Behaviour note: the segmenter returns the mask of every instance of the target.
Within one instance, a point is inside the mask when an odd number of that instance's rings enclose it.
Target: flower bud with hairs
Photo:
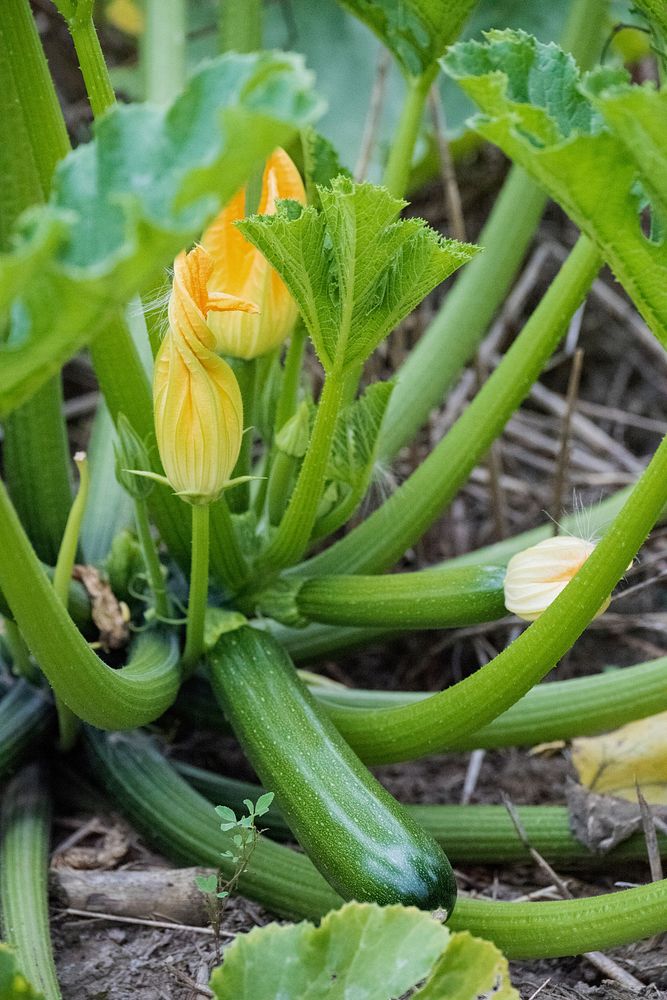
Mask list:
[[[215,353],[215,340],[206,323],[206,316],[212,311],[253,313],[257,307],[230,294],[210,292],[207,287],[213,268],[211,257],[203,247],[197,246],[189,253],[180,253],[174,264],[174,281],[168,309],[169,328],[156,358],[153,387],[156,433],[160,455],[168,479],[179,496],[193,504],[207,504],[217,499],[229,481],[239,453],[243,431],[243,407],[238,383],[230,366]]]

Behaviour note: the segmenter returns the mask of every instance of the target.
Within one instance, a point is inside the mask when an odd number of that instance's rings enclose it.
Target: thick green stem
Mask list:
[[[665,680],[667,656],[622,669],[610,668],[593,676],[536,685],[525,696],[488,724],[477,730],[455,734],[443,733],[441,751],[459,751],[516,746],[533,746],[537,743],[571,739],[610,730],[647,716],[667,711],[667,687]],[[362,720],[365,711],[409,706],[433,697],[433,693],[354,689],[312,683],[312,693],[332,712],[344,731],[347,716]],[[206,684],[196,681],[183,690],[178,702],[178,713],[198,725],[227,732],[228,727]]]
[[[90,481],[87,459],[84,453],[80,453],[75,458],[80,478],[78,491],[70,510],[59,551],[53,578],[53,585],[56,595],[63,605],[67,607],[69,596],[69,587],[79,542],[81,526],[87,503]]]
[[[102,52],[92,16],[80,18],[75,16],[68,24],[76,50],[93,114],[97,118],[115,103],[115,96],[104,57]]]
[[[409,78],[407,82],[407,92],[395,135],[393,136],[390,154],[383,176],[383,184],[396,198],[403,198],[407,190],[412,164],[413,154],[423,115],[425,102],[435,75],[435,67],[421,76]]]
[[[51,806],[44,774],[36,765],[30,765],[16,776],[5,791],[2,804],[2,841],[0,847],[0,880],[2,908],[3,937],[16,951],[17,965],[28,981],[49,1000],[60,1000],[61,995],[55,969],[49,927],[47,885]]]
[[[210,522],[211,534],[210,557],[217,575],[230,590],[237,591],[243,586],[247,579],[249,571],[248,566],[237,536],[228,505],[227,497],[224,495],[210,507]]]
[[[4,487],[0,483],[0,588],[31,651],[55,692],[77,716],[101,728],[120,729],[145,724],[161,715],[174,700],[180,681],[177,647],[173,639],[153,634],[142,636],[127,666],[119,670],[111,669],[93,652],[70,618],[64,605],[59,601],[20,524]]]
[[[135,521],[149,584],[153,595],[155,610],[159,618],[168,619],[171,615],[171,608],[166,588],[165,579],[160,561],[152,534],[145,500],[137,497],[134,502]]]
[[[13,225],[23,211],[48,196],[55,166],[70,148],[53,85],[27,0],[8,0],[0,6],[0,175],[3,181],[0,196],[0,250],[7,250]],[[50,563],[55,560],[71,501],[67,439],[62,407],[61,383],[58,376],[42,387],[35,396],[12,414],[5,423],[4,466],[7,485],[22,520],[41,557]]]
[[[307,339],[306,332],[302,324],[298,323],[292,333],[285,357],[282,382],[276,409],[275,430],[277,434],[284,425],[296,412],[304,352]]]
[[[57,559],[53,580],[53,586],[56,596],[66,609],[69,597],[69,588],[78,547],[81,527],[87,503],[90,482],[88,465],[85,453],[79,453],[75,458],[80,478],[78,491],[70,510]],[[56,696],[56,706],[58,714],[60,735],[59,746],[64,751],[71,749],[75,744],[78,732],[78,721],[70,709]]]
[[[411,440],[434,406],[438,405],[456,380],[465,364],[470,360],[512,284],[540,220],[547,197],[519,166],[513,166],[477,241],[484,249],[461,272],[435,318],[410,352],[398,374],[396,387],[389,402],[380,437],[380,456],[389,461],[404,444]],[[583,69],[589,68],[598,57],[608,9],[608,0],[572,0],[562,42],[565,51],[571,51]]]
[[[572,317],[583,300],[601,265],[598,250],[582,235],[546,293],[506,355],[463,414],[422,464],[388,500],[358,527],[327,550],[293,570],[300,575],[320,575],[342,573],[377,573],[390,566],[422,536],[456,494],[525,397],[563,335]]]
[[[463,930],[496,941],[509,958],[554,957],[610,948],[665,931],[667,907],[667,879],[646,886],[579,900],[538,903],[506,903],[460,897],[449,923],[452,929]],[[94,771],[121,810],[130,817],[147,839],[168,855],[191,864],[197,862],[225,870],[229,860],[220,858],[219,822],[210,804],[183,780],[145,737],[129,734],[113,741],[93,731],[86,733]],[[253,864],[240,881],[240,891],[280,914],[292,917],[316,919],[342,903],[305,856],[261,838],[253,857]]]
[[[179,94],[185,80],[186,40],[186,0],[147,0],[146,9],[146,27],[142,41],[141,55],[146,99],[153,103],[168,104]]]
[[[44,741],[49,740],[53,726],[53,707],[47,690],[20,680],[12,684],[8,693],[4,694],[0,703],[0,776],[4,779],[11,774],[28,754],[33,754],[37,747],[45,745]]]
[[[220,41],[221,51],[253,52],[262,49],[263,0],[223,0],[220,19]]]
[[[277,569],[295,562],[306,550],[316,520],[317,510],[323,491],[325,474],[336,424],[346,383],[345,375],[333,370],[326,378],[318,406],[310,442],[293,492],[286,512],[261,561],[263,569]]]
[[[532,860],[529,850],[521,840],[506,808],[501,805],[405,805],[406,810],[446,849],[449,859],[455,864],[502,864],[525,863]],[[573,835],[570,829],[568,808],[561,806],[524,806],[516,808],[531,846],[552,864],[557,866],[614,871],[619,863],[647,861],[647,848],[643,835],[638,833],[605,854],[595,854]],[[179,761],[174,761],[174,766],[187,782],[215,805],[224,804],[237,811],[243,811],[243,800],[249,798],[255,801],[264,792],[260,786],[225,776]],[[271,836],[280,839],[293,839],[293,834],[275,803],[263,821]],[[662,855],[667,857],[667,838],[661,837],[659,842]]]
[[[204,631],[209,579],[209,539],[210,509],[208,504],[192,506],[192,555],[186,631],[186,640],[182,663],[184,676],[189,676],[194,670],[204,651]]]
[[[29,650],[15,622],[10,618],[5,618],[3,623],[4,637],[10,652],[12,671],[18,677],[37,682],[39,678],[39,674],[31,660]]]
[[[667,442],[665,438],[619,514],[586,562],[560,595],[520,637],[476,673],[443,692],[411,706],[372,711],[332,710],[332,717],[347,740],[364,760],[373,763],[410,759],[441,750],[486,725],[519,700],[554,667],[591,621],[638,551],[667,501]]]

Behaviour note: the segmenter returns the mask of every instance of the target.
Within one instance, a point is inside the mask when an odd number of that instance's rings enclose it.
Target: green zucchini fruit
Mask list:
[[[451,913],[456,897],[456,884],[449,861],[438,845],[379,784],[350,749],[299,678],[287,654],[270,635],[246,626],[222,636],[209,655],[212,688],[250,761],[266,788],[274,792],[277,802],[296,838],[327,881],[345,898],[388,905],[398,903]]]
[[[506,615],[503,590],[506,566],[472,566],[451,569],[423,571],[376,576],[361,576],[347,575],[315,577],[304,581],[294,599],[298,610],[305,620],[334,625],[399,629],[420,629],[460,627],[498,619]]]

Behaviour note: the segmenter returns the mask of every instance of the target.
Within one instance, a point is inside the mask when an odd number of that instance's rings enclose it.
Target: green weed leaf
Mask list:
[[[184,92],[167,111],[142,104],[115,107],[97,123],[94,140],[66,157],[57,170],[51,202],[24,217],[13,252],[0,256],[0,314],[12,320],[7,338],[0,338],[0,414],[4,415],[27,398],[100,329],[103,323],[196,236],[223,202],[227,201],[276,145],[284,144],[295,130],[309,123],[321,108],[311,91],[311,77],[298,56],[265,53],[249,55],[228,54],[206,65],[191,78]]]
[[[255,805],[254,812],[255,816],[258,817],[265,815],[268,811],[274,799],[274,792],[264,792],[258,799]]]
[[[392,197],[386,189],[368,184],[354,184],[348,177],[337,177],[329,188],[318,188],[321,210],[284,201],[273,216],[253,216],[238,224],[242,232],[260,250],[283,278],[299,307],[325,371],[362,363],[384,337],[435,287],[478,251],[475,247],[442,238],[419,219],[397,219],[404,203]]]
[[[593,240],[660,341],[667,346],[667,244],[655,235],[664,232],[667,219],[667,143],[664,126],[667,115],[667,91],[657,91],[653,85],[631,86],[624,72],[603,67],[581,79],[573,59],[552,44],[546,46],[523,32],[492,31],[485,43],[467,42],[452,47],[442,64],[485,112],[472,121],[475,128],[529,172],[568,213],[586,235]],[[650,235],[642,231],[640,213],[648,198],[654,218]]]
[[[195,885],[203,894],[212,894],[216,892],[218,883],[218,878],[216,874],[212,874],[207,876],[195,876]]]
[[[444,3],[440,0],[339,0],[341,5],[370,27],[394,56],[407,76],[419,76],[430,70],[449,44],[457,38],[468,16],[478,0],[459,0],[455,3]]]

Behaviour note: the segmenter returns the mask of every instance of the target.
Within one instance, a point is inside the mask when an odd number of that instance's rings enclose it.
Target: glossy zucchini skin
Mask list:
[[[456,884],[448,859],[436,843],[380,785],[351,750],[300,680],[286,652],[270,635],[248,627],[223,635],[208,657],[213,690],[248,757],[267,789],[271,790],[292,831],[317,868],[343,898],[389,905],[398,903],[451,913],[456,899]]]
[[[297,610],[310,621],[343,626],[402,629],[422,629],[461,627],[498,619],[506,616],[503,587],[507,567],[482,565],[443,570],[433,569],[409,573],[369,576],[343,575],[306,579],[296,595]]]

